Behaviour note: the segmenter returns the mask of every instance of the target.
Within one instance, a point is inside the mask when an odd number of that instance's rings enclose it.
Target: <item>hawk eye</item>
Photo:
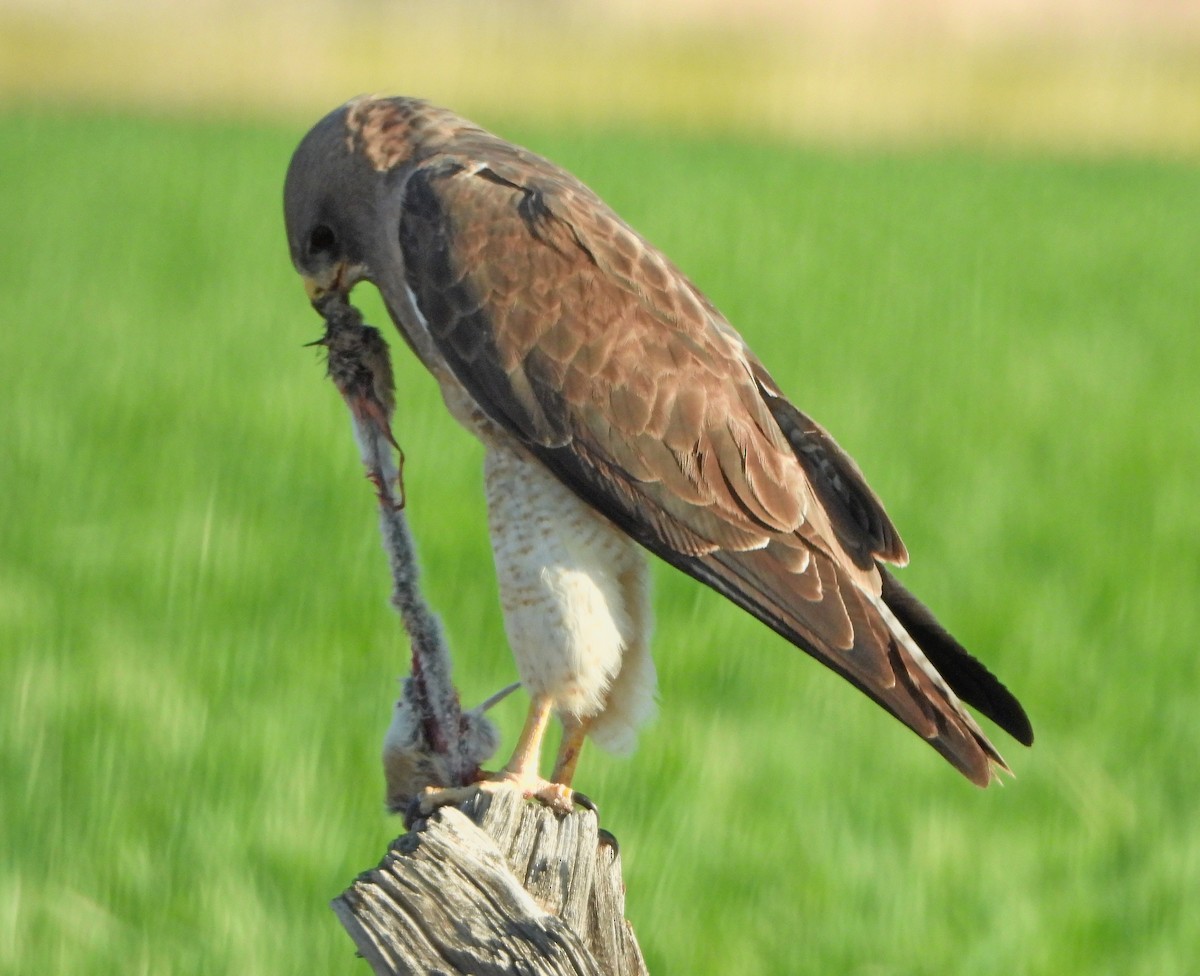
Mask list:
[[[326,225],[320,224],[313,228],[309,235],[308,246],[310,255],[329,254],[333,252],[337,242],[336,237],[332,229]]]

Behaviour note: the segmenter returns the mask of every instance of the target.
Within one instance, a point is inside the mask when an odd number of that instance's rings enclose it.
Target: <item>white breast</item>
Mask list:
[[[567,489],[520,447],[491,443],[487,454],[486,479],[490,529],[507,633],[522,681],[531,693],[551,696],[557,714],[596,720],[592,737],[611,748],[631,748],[633,731],[653,710],[655,679],[648,651],[650,623],[645,557],[636,544]]]

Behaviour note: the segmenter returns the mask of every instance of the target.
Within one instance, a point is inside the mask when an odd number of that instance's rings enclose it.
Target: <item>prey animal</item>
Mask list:
[[[684,274],[570,173],[446,110],[409,97],[359,97],[330,113],[305,136],[291,160],[284,192],[290,255],[316,307],[365,280],[377,286],[402,338],[436,380],[450,413],[484,444],[488,517],[506,631],[531,708],[511,759],[496,777],[560,809],[570,809],[575,769],[585,738],[613,751],[628,751],[654,709],[656,680],[650,653],[651,610],[645,550],[699,580],[847,679],[933,746],[971,781],[983,787],[1006,764],[963,703],[973,706],[1024,744],[1032,743],[1031,725],[1018,700],[950,635],[888,569],[909,559],[900,535],[856,465],[821,426],[792,404],[741,336]],[[562,722],[563,737],[549,781],[539,775],[540,746],[552,714]]]
[[[499,734],[485,712],[520,685],[509,685],[469,712],[462,710],[451,676],[451,661],[439,621],[420,594],[416,554],[403,513],[402,454],[389,426],[394,408],[394,382],[388,346],[377,330],[363,322],[361,313],[337,293],[329,293],[317,309],[326,322],[323,337],[308,345],[325,347],[327,373],[349,409],[361,458],[378,500],[382,539],[393,581],[392,603],[402,619],[411,647],[411,674],[403,679],[381,752],[389,811],[404,812],[429,789],[463,785],[478,777],[480,764],[495,754]]]

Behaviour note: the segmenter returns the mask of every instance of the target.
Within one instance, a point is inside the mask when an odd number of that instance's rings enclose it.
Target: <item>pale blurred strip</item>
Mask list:
[[[364,90],[428,96],[485,121],[515,118],[549,122],[625,123],[863,145],[960,145],[1078,152],[1200,155],[1200,2],[1194,0],[841,0],[835,4],[806,0],[620,0],[608,3],[501,0],[414,2],[242,0],[0,0],[0,100],[197,109],[225,114],[284,114],[305,120]]]

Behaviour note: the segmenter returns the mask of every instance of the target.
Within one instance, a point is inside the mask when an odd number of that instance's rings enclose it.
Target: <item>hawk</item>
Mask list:
[[[886,567],[908,562],[901,537],[855,463],[822,427],[790,402],[739,334],[687,277],[582,183],[563,169],[440,107],[410,97],[361,97],[335,110],[306,134],[291,160],[284,191],[290,255],[314,305],[345,296],[361,280],[376,285],[404,341],[437,381],[448,410],[484,444],[486,500],[506,633],[531,704],[513,756],[498,776],[560,808],[570,808],[572,776],[585,738],[613,751],[628,751],[656,704],[646,550],[715,590],[851,682],[934,747],[971,781],[984,787],[1006,764],[963,703],[972,705],[1023,744],[1032,743],[1032,728],[1018,700],[956,641]],[[562,742],[549,782],[537,774],[541,742],[552,714],[563,723]]]

